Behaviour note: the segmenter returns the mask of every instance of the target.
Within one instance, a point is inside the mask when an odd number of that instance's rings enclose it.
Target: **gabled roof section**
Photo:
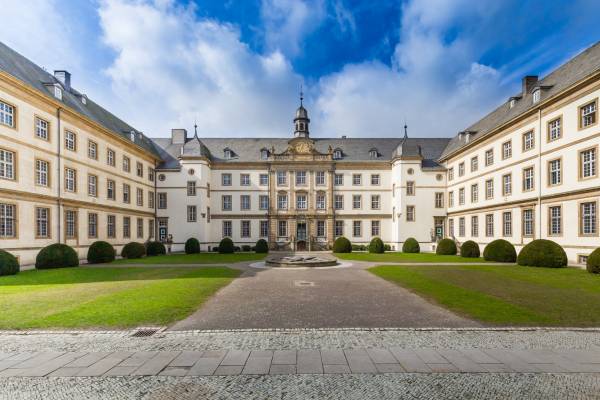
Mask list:
[[[62,102],[64,106],[78,113],[131,142],[130,133],[135,132],[133,142],[154,156],[159,157],[154,146],[146,136],[99,105],[86,97],[85,104],[81,99],[84,95],[72,88],[66,91],[63,85],[62,101],[53,97],[47,88],[47,84],[62,84],[55,77],[31,61],[0,42],[0,70],[12,76],[47,96],[52,98],[56,101]]]
[[[493,131],[508,122],[536,108],[543,102],[555,96],[576,83],[600,71],[600,41],[576,56],[534,84],[532,90],[525,94],[520,93],[510,98],[518,100],[511,109],[506,101],[496,109],[469,127],[464,130],[471,132],[470,139],[467,143],[465,135],[457,135],[450,142],[440,158],[443,159],[475,140]],[[534,104],[532,94],[536,88],[542,88],[540,101]]]
[[[211,155],[208,149],[197,136],[195,136],[186,142],[183,146],[183,151],[181,155],[184,157],[204,157],[210,159]]]

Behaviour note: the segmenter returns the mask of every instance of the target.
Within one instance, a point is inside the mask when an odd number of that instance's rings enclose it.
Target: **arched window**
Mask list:
[[[333,158],[336,159],[341,159],[342,157],[342,150],[340,149],[335,149],[333,153]]]
[[[378,153],[377,149],[371,149],[369,152],[369,157],[373,159],[378,157]]]

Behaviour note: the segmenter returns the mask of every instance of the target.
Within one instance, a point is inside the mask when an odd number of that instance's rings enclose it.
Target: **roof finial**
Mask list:
[[[194,137],[197,138],[198,138],[197,127],[197,123],[195,118],[195,121],[194,126],[195,132]]]
[[[303,86],[301,82],[300,87],[300,106],[303,106]]]
[[[407,127],[406,121],[405,119],[404,128],[404,137],[405,139],[408,138]]]

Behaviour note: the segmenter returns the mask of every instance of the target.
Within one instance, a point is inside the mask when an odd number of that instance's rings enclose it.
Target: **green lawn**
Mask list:
[[[178,253],[167,255],[155,256],[138,259],[120,259],[113,262],[116,264],[210,264],[217,265],[247,261],[262,260],[268,254],[262,254],[250,252],[242,252],[230,254],[223,254],[212,252],[207,252],[203,253],[191,254]]]
[[[95,268],[71,268],[23,271],[17,275],[0,277],[0,329],[53,328],[129,327],[143,325],[166,325],[182,319],[194,311],[220,288],[230,283],[241,272],[224,267],[204,268],[132,268],[99,267]]]
[[[437,255],[434,253],[414,253],[388,252],[380,254],[364,252],[353,252],[351,253],[335,253],[334,255],[340,259],[349,260],[383,262],[421,262],[425,263],[448,262],[473,263],[485,263],[486,261],[482,258],[466,258],[455,255]]]
[[[460,266],[380,266],[371,268],[369,272],[407,288],[451,310],[491,325],[600,327],[600,277],[575,268],[549,269],[508,265],[504,266],[484,265],[464,265]]]

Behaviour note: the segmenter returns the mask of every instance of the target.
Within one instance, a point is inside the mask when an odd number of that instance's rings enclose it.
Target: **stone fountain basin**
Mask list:
[[[275,255],[273,256],[268,256],[265,261],[266,266],[283,268],[288,267],[329,267],[338,265],[338,262],[336,258],[322,255],[287,255],[285,256]]]

